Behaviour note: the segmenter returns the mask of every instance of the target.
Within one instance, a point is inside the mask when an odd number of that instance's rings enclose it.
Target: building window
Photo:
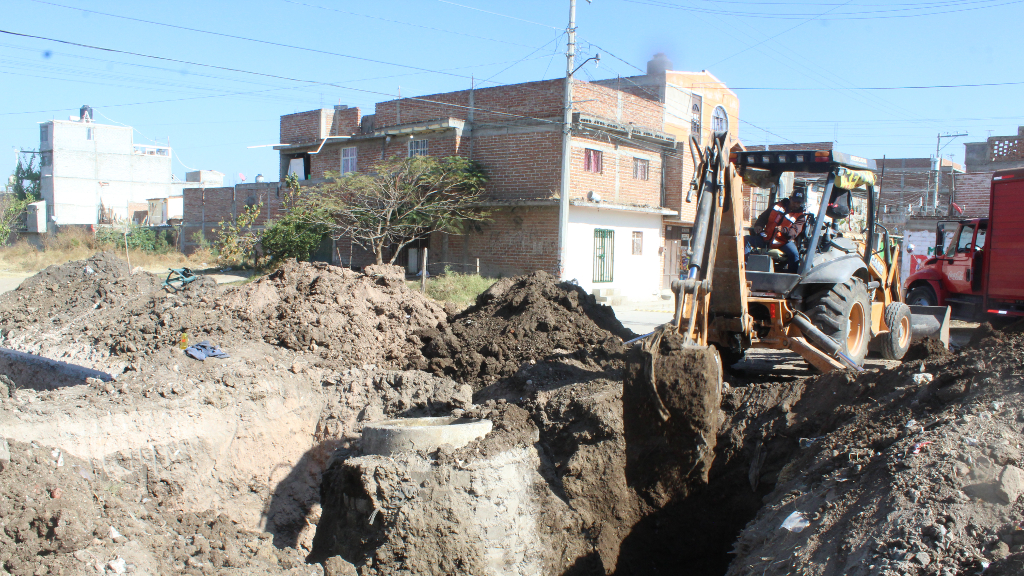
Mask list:
[[[40,125],[40,142],[45,143],[49,142],[49,125]]]
[[[50,167],[52,164],[52,157],[51,153],[42,153],[40,156],[40,167]]]
[[[614,239],[614,231],[605,229],[595,229],[594,236],[594,261],[593,282],[597,283],[613,281],[613,261]]]
[[[632,255],[642,255],[643,233],[642,231],[633,231],[632,234]]]
[[[591,149],[585,149],[584,167],[585,171],[597,173],[602,173],[602,151]]]
[[[348,147],[341,150],[341,174],[344,174],[356,171],[357,163],[357,147]]]
[[[86,135],[86,139],[92,141],[90,140],[94,140],[94,129],[92,128],[87,128]]]
[[[428,140],[413,140],[409,142],[409,157],[422,156],[428,155]]]
[[[649,180],[649,167],[650,161],[645,159],[638,158],[634,158],[633,175],[633,179],[644,180]]]

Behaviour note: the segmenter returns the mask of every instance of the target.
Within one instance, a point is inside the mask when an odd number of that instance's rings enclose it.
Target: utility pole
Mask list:
[[[564,111],[562,133],[562,156],[558,235],[558,278],[566,281],[566,268],[570,183],[571,155],[571,139],[573,92],[573,74],[575,67],[576,0],[570,0],[570,13],[567,31],[567,44],[566,53],[567,63],[564,93]]]
[[[967,133],[949,134],[951,133],[943,134],[939,133],[937,136],[937,144],[935,160],[936,162],[936,180],[935,191],[933,197],[933,214],[937,207],[937,199],[940,191],[941,175],[941,159],[939,155],[941,140],[944,138],[954,138],[968,135]]]

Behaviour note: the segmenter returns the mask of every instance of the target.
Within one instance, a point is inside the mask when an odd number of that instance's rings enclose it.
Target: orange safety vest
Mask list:
[[[793,226],[796,222],[796,216],[789,214],[780,205],[776,204],[769,215],[767,223],[764,229],[760,234],[763,240],[773,249],[779,248],[789,242],[788,238],[783,233],[784,230]]]

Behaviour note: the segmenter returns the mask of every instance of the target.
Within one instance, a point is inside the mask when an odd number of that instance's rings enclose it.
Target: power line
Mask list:
[[[302,83],[336,87],[341,89],[396,98],[393,94],[373,90],[357,88],[333,83],[295,78],[266,73],[177,59],[91,45],[35,35],[21,33],[0,29],[0,33],[20,37],[50,41],[90,49],[178,63],[270,78]],[[561,124],[561,122],[524,115],[482,108],[474,105],[471,109],[507,116],[534,120],[547,123]],[[462,105],[416,97],[407,97],[403,99],[425,102],[457,108],[470,109],[470,106]]]
[[[975,6],[946,10],[936,10],[929,12],[920,12],[924,10],[932,10],[932,7],[922,8],[908,8],[854,12],[842,12],[823,19],[832,20],[867,20],[905,18],[946,14],[985,9],[1017,4],[1024,2],[1024,0],[1012,0],[994,4],[987,0],[982,1],[987,4],[983,6]],[[652,0],[621,0],[629,3],[654,6],[696,13],[726,16],[769,19],[801,19],[814,15],[810,13],[795,13],[781,14],[765,12],[746,12],[684,6]],[[919,12],[911,14],[888,14],[894,12],[909,12],[915,10]],[[875,16],[870,14],[885,14]]]
[[[464,78],[469,78],[468,76],[437,70],[357,56],[313,48],[293,45],[256,38],[252,38],[219,32],[200,29],[120,15],[71,7],[42,0],[29,0],[38,3],[68,9],[78,10],[114,18],[198,33],[286,48],[339,57],[377,64],[381,64],[421,71]],[[75,43],[53,40],[73,45],[79,45]],[[109,51],[118,52],[117,50],[105,49]],[[121,52],[128,54],[133,54],[129,52]],[[22,36],[31,36],[20,34]]]
[[[464,8],[489,14],[498,16],[523,22],[539,26],[556,30],[562,30],[562,28],[545,24],[524,19],[500,13],[460,4],[447,0],[437,0],[440,2]]]
[[[488,37],[476,35],[458,31],[439,28],[370,15],[347,11],[334,8],[301,2],[294,0],[282,0],[283,2],[313,8],[372,19],[414,27],[428,30],[441,32],[473,38],[524,47],[531,47],[530,45]]]

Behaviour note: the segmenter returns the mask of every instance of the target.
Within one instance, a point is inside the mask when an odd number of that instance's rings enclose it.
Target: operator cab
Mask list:
[[[849,237],[850,231],[844,233],[842,223],[851,216],[854,191],[867,188],[868,203],[873,205],[875,161],[835,151],[798,150],[794,151],[745,151],[731,153],[730,158],[747,186],[769,189],[768,209],[776,205],[782,175],[788,172],[826,175],[826,186],[820,197],[806,190],[806,224],[794,242],[798,248],[800,264],[796,273],[779,272],[785,262],[778,250],[765,249],[753,250],[746,256],[746,278],[751,284],[751,292],[772,295],[788,294],[799,282],[813,282],[816,268],[833,260],[860,259],[857,243]],[[867,244],[872,245],[874,222],[865,223],[871,238]],[[868,214],[872,212],[874,206],[869,206]],[[751,214],[754,220],[759,215]]]

